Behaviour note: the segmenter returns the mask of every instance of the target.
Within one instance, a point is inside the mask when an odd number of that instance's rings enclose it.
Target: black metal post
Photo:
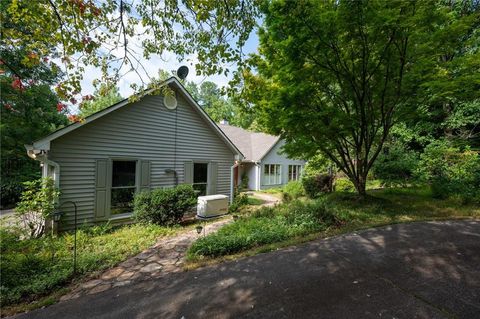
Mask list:
[[[74,208],[74,251],[73,270],[73,274],[76,274],[76,269],[77,249],[77,206],[75,202],[71,201],[65,201],[67,202],[63,202],[61,206],[60,204],[60,207],[64,205],[65,204],[69,203],[73,204]]]

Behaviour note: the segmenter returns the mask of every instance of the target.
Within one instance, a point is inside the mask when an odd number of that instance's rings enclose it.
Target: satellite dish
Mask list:
[[[164,104],[167,109],[172,110],[176,109],[177,105],[177,100],[174,94],[172,95],[165,95],[163,100]]]
[[[184,80],[187,76],[189,72],[189,70],[187,66],[182,66],[178,68],[177,72],[177,76],[182,80]]]

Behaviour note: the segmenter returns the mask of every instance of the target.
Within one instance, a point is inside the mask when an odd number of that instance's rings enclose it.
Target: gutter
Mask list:
[[[42,171],[42,177],[47,177],[48,173],[48,165],[53,166],[54,168],[54,173],[53,180],[54,178],[55,187],[58,188],[60,187],[60,166],[58,163],[48,159],[47,151],[45,150],[35,150],[33,146],[31,145],[25,145],[25,147],[27,151],[27,155],[31,158],[40,162],[43,164]]]

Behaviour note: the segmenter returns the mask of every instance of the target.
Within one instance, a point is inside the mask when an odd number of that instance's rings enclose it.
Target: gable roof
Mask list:
[[[271,135],[264,133],[253,132],[234,126],[223,124],[217,124],[218,126],[243,154],[245,156],[245,160],[250,161],[260,161],[277,143],[280,139],[280,137]]]
[[[127,98],[100,111],[88,116],[81,122],[75,122],[52,133],[41,139],[34,142],[32,146],[26,146],[27,149],[34,150],[50,150],[50,142],[81,127],[131,103],[128,98]],[[177,89],[186,99],[207,123],[227,145],[233,152],[243,157],[242,153],[235,145],[224,133],[199,105],[176,77],[170,77],[161,84],[162,87],[167,85]],[[154,90],[147,90],[146,94],[150,93]]]

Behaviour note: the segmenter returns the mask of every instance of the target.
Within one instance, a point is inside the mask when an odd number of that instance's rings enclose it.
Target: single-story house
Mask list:
[[[78,206],[78,224],[92,224],[98,222],[127,222],[132,216],[132,200],[135,192],[162,187],[170,187],[180,183],[190,183],[201,194],[224,194],[231,198],[234,186],[233,171],[243,157],[242,153],[196,102],[177,79],[173,77],[162,83],[173,91],[173,95],[146,95],[133,102],[126,99],[86,118],[82,121],[67,126],[25,147],[29,156],[41,162],[43,178],[50,175],[61,192],[59,203],[65,215],[61,219],[61,228],[65,229],[73,227],[74,217],[72,201]]]
[[[285,142],[277,136],[273,136],[268,134],[249,131],[241,128],[230,125],[225,120],[217,125],[242,153],[244,157],[239,164],[234,169],[234,186],[240,185],[242,178],[247,177],[249,190],[262,190],[274,187],[279,187],[293,180],[299,180],[306,161],[297,159],[291,159],[280,151]]]

